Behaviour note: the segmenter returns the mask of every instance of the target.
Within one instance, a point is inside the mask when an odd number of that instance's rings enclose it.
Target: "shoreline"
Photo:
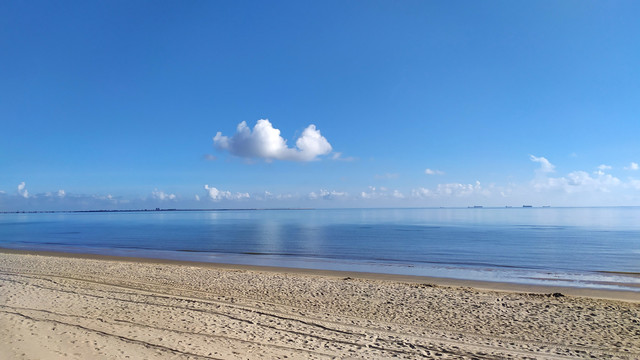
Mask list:
[[[528,294],[559,294],[572,296],[640,303],[640,292],[624,290],[598,289],[561,286],[520,284],[516,283],[472,280],[412,275],[405,275],[365,272],[314,269],[270,266],[233,264],[223,263],[139,257],[133,257],[84,253],[72,253],[52,251],[12,249],[0,247],[0,253],[26,255],[34,255],[55,257],[140,263],[174,265],[225,270],[236,270],[327,277],[332,278],[349,278],[369,280],[431,285],[449,287],[470,288],[479,290]],[[634,277],[640,277],[638,273],[603,272]]]

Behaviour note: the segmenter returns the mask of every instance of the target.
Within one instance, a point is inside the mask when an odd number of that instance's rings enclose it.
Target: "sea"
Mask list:
[[[426,276],[459,279],[620,290],[640,292],[640,207],[554,208],[438,208],[235,210],[12,213],[0,213],[0,248],[140,257],[220,263]]]

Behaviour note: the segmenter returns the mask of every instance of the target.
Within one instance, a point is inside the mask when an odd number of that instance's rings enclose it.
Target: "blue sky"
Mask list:
[[[401,1],[148,1],[49,2],[15,1],[0,3],[0,210],[177,208],[456,206],[552,205],[571,206],[640,205],[640,65],[640,4],[636,1]]]

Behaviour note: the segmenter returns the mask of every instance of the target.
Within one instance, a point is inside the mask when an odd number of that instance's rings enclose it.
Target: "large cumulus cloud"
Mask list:
[[[213,139],[214,145],[217,149],[228,151],[232,154],[240,157],[251,158],[259,158],[267,160],[311,161],[316,159],[319,156],[328,154],[332,151],[332,147],[325,137],[323,137],[318,129],[312,124],[306,128],[296,142],[296,147],[292,148],[287,145],[287,141],[280,136],[280,130],[273,127],[269,120],[265,119],[260,119],[256,124],[252,131],[243,120],[237,127],[237,132],[231,137],[225,136],[219,131]]]

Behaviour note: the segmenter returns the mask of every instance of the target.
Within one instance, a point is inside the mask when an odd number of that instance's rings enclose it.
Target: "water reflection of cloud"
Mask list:
[[[299,239],[300,244],[303,251],[308,254],[318,254],[322,253],[323,249],[324,231],[324,227],[312,224],[304,224],[301,228],[300,235],[301,239]]]
[[[279,254],[287,252],[282,236],[283,234],[282,224],[276,221],[260,221],[258,224],[258,232],[254,235],[262,238],[256,240],[255,242],[261,249],[255,249],[256,252],[263,253],[274,253]]]

